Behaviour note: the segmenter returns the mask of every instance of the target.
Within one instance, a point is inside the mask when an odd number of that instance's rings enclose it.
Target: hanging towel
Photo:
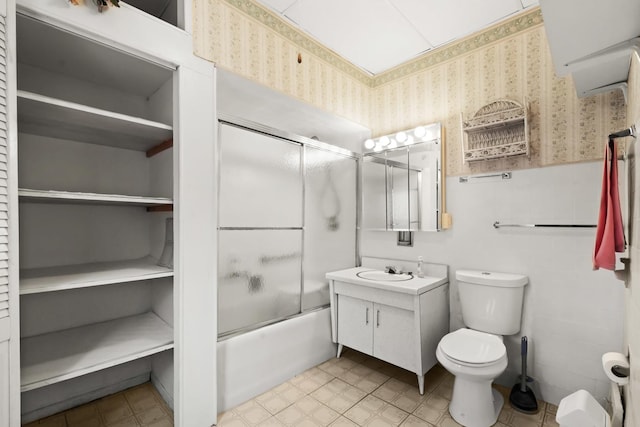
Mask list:
[[[596,238],[593,259],[593,266],[594,270],[601,268],[611,270],[615,270],[615,265],[616,261],[615,252],[623,252],[625,249],[625,240],[622,219],[620,204],[618,184],[617,151],[617,145],[614,139],[610,138],[605,149],[605,154],[600,208],[596,234]]]

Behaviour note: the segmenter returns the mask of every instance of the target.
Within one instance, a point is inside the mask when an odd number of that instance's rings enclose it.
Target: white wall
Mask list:
[[[608,396],[609,384],[601,367],[601,355],[608,351],[622,351],[624,285],[608,271],[592,271],[591,257],[594,243],[595,229],[508,228],[494,229],[492,223],[564,223],[595,224],[598,210],[602,164],[595,162],[516,171],[510,180],[483,179],[479,182],[460,183],[458,177],[447,177],[447,211],[453,215],[453,228],[439,233],[415,233],[413,248],[396,246],[396,233],[364,231],[361,237],[361,255],[408,259],[416,259],[421,254],[427,262],[448,263],[451,280],[451,330],[462,326],[455,274],[458,269],[477,269],[527,274],[530,280],[525,293],[522,334],[529,337],[529,374],[537,380],[537,397],[556,405],[561,398],[580,388],[588,390],[601,401]],[[512,386],[520,369],[520,335],[505,338],[509,361],[507,371],[497,382]]]

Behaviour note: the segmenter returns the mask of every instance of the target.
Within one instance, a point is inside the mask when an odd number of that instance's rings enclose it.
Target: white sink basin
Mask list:
[[[358,272],[357,275],[358,277],[369,280],[382,281],[388,281],[392,282],[412,280],[413,276],[411,275],[402,273],[396,274],[392,274],[377,270],[371,270],[367,271]]]

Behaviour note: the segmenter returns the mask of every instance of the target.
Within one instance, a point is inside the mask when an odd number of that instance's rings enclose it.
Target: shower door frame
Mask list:
[[[253,324],[226,332],[222,334],[217,333],[217,341],[222,341],[262,327],[291,319],[329,307],[329,302],[321,306],[303,310],[304,287],[305,283],[304,273],[305,249],[305,206],[307,170],[306,165],[306,147],[330,152],[355,161],[356,171],[355,193],[356,199],[355,226],[355,241],[354,266],[360,265],[359,251],[360,239],[361,205],[360,195],[362,155],[324,142],[278,129],[236,116],[219,113],[217,120],[216,166],[217,182],[216,194],[218,221],[220,217],[220,183],[221,165],[222,125],[226,125],[280,139],[301,146],[300,164],[302,184],[302,227],[221,227],[219,223],[215,226],[218,233],[222,230],[300,230],[302,234],[301,241],[300,295],[299,300],[298,313]],[[216,287],[218,287],[218,277],[216,277]],[[219,270],[219,257],[216,261]],[[220,240],[217,236],[218,248]],[[221,299],[218,297],[218,305]]]

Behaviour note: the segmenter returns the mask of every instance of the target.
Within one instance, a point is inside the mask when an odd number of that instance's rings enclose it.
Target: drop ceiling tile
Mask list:
[[[456,39],[463,37],[486,27],[512,14],[522,10],[521,0],[391,0],[402,13],[423,36],[434,46],[439,46]]]
[[[539,5],[539,1],[537,0],[521,0],[521,1],[523,8],[527,8],[532,7]]]
[[[407,21],[388,0],[299,0],[286,11],[285,16],[321,43],[356,65],[374,74],[387,70],[410,59],[432,47]]]
[[[293,4],[298,0],[259,0],[259,2],[272,9],[278,12],[278,13],[282,13]]]

